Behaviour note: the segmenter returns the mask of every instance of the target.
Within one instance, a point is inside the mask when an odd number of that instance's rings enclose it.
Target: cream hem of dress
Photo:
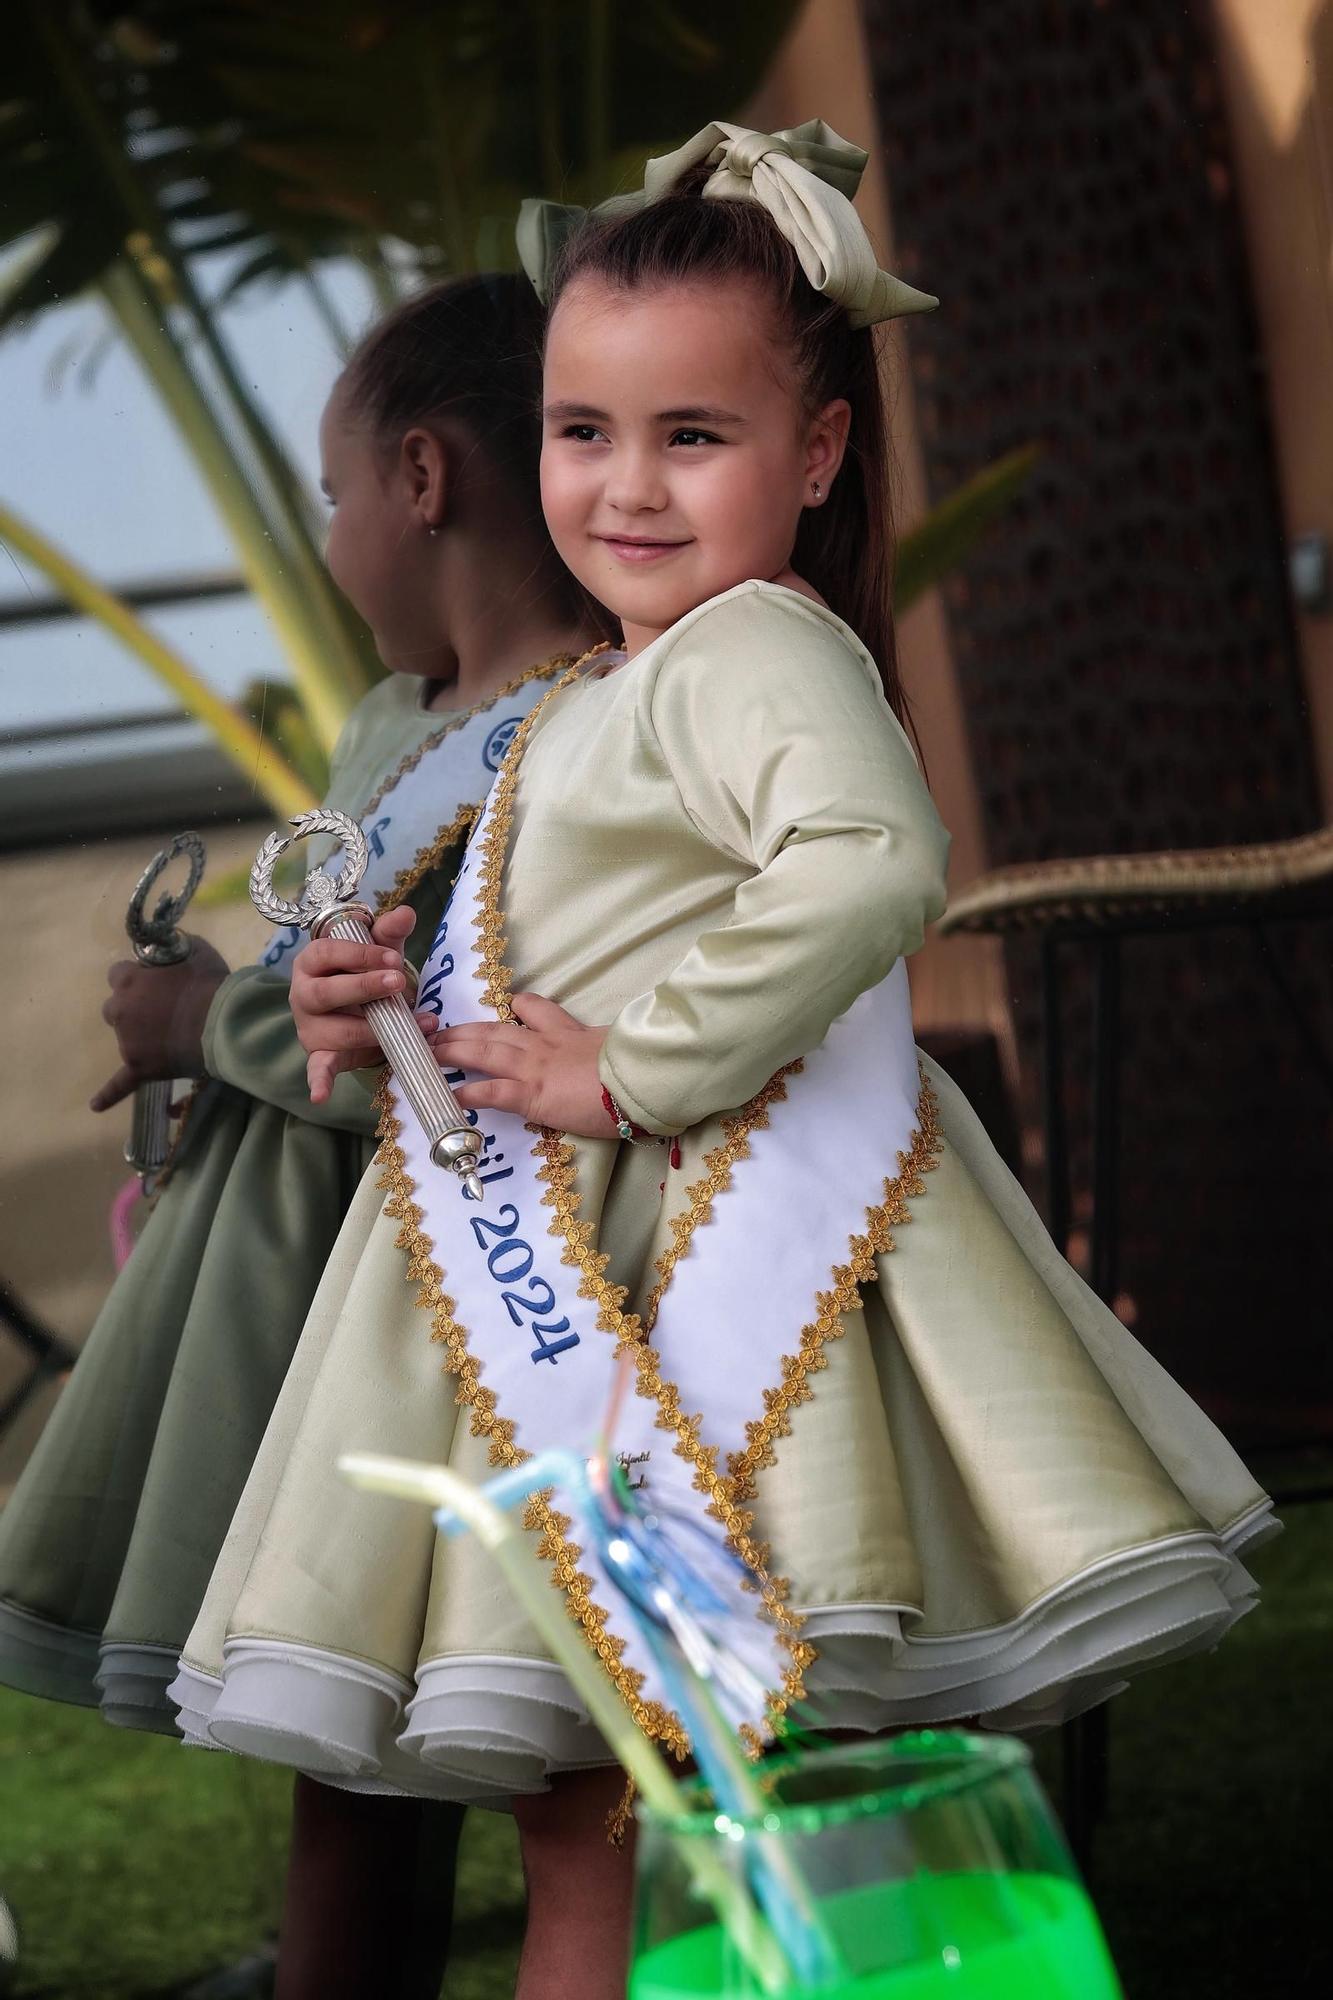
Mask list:
[[[1059,1722],[1115,1692],[1131,1670],[1213,1646],[1251,1605],[1257,1589],[1238,1556],[1278,1528],[1266,1500],[1220,1534],[1179,1534],[1098,1562],[1049,1592],[1004,1627],[919,1639],[908,1628],[920,1615],[908,1606],[852,1604],[805,1607],[806,1632],[819,1651],[806,1682],[814,1726],[872,1732],[978,1716],[995,1729],[1034,1730]],[[512,1795],[544,1791],[555,1773],[611,1762],[603,1740],[560,1669],[541,1659],[473,1654],[427,1661],[413,1682],[367,1661],[280,1639],[242,1637],[227,1641],[221,1678],[183,1662],[170,1690],[186,1741],[284,1763],[344,1788],[499,1804]]]

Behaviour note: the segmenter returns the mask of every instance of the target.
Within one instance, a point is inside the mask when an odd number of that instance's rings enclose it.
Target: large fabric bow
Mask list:
[[[665,196],[689,170],[706,161],[714,170],[701,191],[705,198],[754,200],[764,207],[795,251],[810,285],[846,309],[854,327],[862,327],[937,307],[938,299],[879,269],[865,228],[851,203],[869,156],[816,119],[771,135],[724,123],[710,124],[677,150],[647,163],[643,191],[611,198],[591,211],[540,200],[523,201],[516,232],[520,259],[539,296],[546,300],[550,270],[565,241],[590,215],[612,220]]]

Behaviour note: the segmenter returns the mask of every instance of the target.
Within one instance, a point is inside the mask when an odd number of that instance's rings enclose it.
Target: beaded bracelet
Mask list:
[[[651,1140],[657,1142],[656,1135],[651,1134],[628,1118],[608,1089],[604,1086],[601,1091],[602,1103],[622,1139],[627,1142],[640,1143]]]
[[[681,1163],[681,1153],[679,1137],[668,1140],[665,1136],[652,1134],[628,1118],[607,1087],[602,1087],[601,1094],[603,1106],[622,1140],[628,1143],[643,1143],[664,1144],[669,1146],[669,1161],[672,1168],[678,1168]]]

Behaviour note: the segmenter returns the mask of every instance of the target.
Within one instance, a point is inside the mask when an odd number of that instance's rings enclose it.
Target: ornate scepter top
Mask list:
[[[289,821],[295,832],[289,835],[271,833],[259,850],[251,870],[249,892],[257,911],[276,926],[294,925],[316,936],[335,916],[356,914],[369,923],[373,915],[356,896],[370,856],[363,828],[348,815],[327,807],[296,815]],[[320,866],[309,873],[295,902],[277,895],[271,883],[277,862],[293,843],[316,833],[329,833],[341,842],[343,859],[335,874]]]
[[[257,853],[250,877],[250,896],[257,910],[275,926],[295,925],[316,938],[326,934],[364,944],[372,942],[373,911],[356,896],[369,859],[368,843],[360,826],[348,815],[327,807],[292,817],[293,835],[271,834]],[[485,1148],[476,1113],[465,1113],[449,1088],[432,1050],[402,992],[366,1001],[363,1011],[401,1089],[429,1141],[432,1162],[454,1174],[467,1198],[479,1202],[484,1198],[484,1185],[477,1170]],[[318,832],[332,834],[341,843],[342,861],[335,873],[322,866],[311,871],[296,902],[277,895],[271,883],[275,864],[293,841]]]
[[[180,832],[154,857],[137,882],[127,910],[126,929],[138,961],[158,968],[180,963],[189,955],[190,944],[178,927],[201,879],[206,861],[204,844],[196,832]],[[176,893],[163,892],[151,917],[144,913],[148,894],[168,866],[181,854],[189,857],[189,871],[185,885]]]

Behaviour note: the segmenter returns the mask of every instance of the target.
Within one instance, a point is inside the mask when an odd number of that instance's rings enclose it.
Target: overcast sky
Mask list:
[[[0,497],[108,585],[186,571],[235,569],[235,561],[212,505],[131,351],[118,341],[104,354],[91,389],[80,382],[76,357],[86,354],[106,322],[98,304],[91,299],[51,311],[0,341]],[[173,698],[144,667],[87,621],[62,621],[29,630],[0,629],[0,734],[17,726],[173,708]],[[291,285],[230,309],[224,327],[244,379],[257,387],[272,417],[312,480],[317,477],[317,426],[323,402],[339,368],[335,348],[301,286]],[[282,660],[261,613],[245,598],[151,613],[151,620],[217,687],[232,695],[254,677],[282,675]],[[359,270],[331,271],[327,281],[345,324],[356,333],[374,316],[369,290]],[[7,604],[27,592],[48,596],[45,578],[0,544],[0,602]]]

